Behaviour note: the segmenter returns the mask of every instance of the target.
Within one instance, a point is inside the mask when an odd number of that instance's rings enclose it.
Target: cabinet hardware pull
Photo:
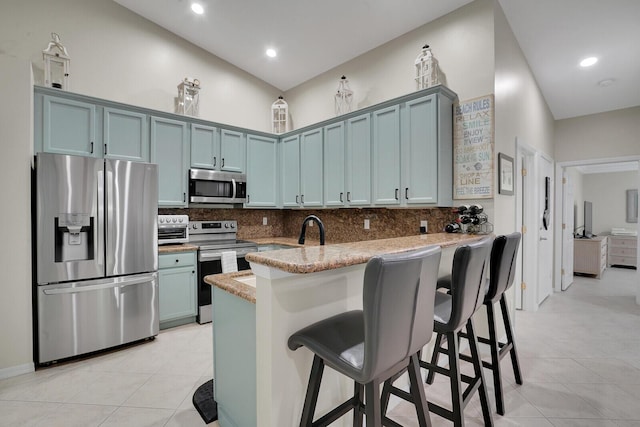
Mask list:
[[[224,160],[226,159],[222,158],[221,159],[221,167],[224,167]]]
[[[93,154],[94,150],[94,144],[93,140],[90,144],[90,154]]]
[[[213,159],[213,165],[215,168],[216,164],[216,156],[214,156]]]
[[[186,202],[186,194],[187,193],[183,192],[183,203]]]
[[[304,204],[304,195],[301,195],[301,203]]]
[[[106,156],[108,154],[107,145],[105,142],[104,147],[104,155]]]
[[[251,195],[247,194],[247,204],[250,204],[250,196]]]
[[[407,199],[409,199],[408,192],[409,188],[407,188],[409,187],[405,188],[405,199],[409,200]]]
[[[395,191],[395,199],[398,200],[398,195],[399,189],[396,188]]]
[[[340,196],[339,199],[342,204],[343,202],[343,192],[340,192]]]
[[[179,261],[179,259],[176,259],[175,262],[178,263]]]
[[[300,196],[296,195],[296,204],[300,203],[299,202],[299,197]]]
[[[351,192],[347,192],[347,201],[350,202],[351,202],[350,193]]]

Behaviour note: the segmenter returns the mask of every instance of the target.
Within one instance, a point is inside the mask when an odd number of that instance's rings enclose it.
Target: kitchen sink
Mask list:
[[[269,251],[287,249],[297,248],[298,246],[289,245],[285,244],[259,244],[258,247],[258,252]]]

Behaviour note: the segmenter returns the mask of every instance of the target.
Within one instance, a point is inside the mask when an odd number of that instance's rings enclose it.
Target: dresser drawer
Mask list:
[[[183,253],[162,254],[158,256],[159,269],[168,268],[179,267],[192,266],[192,267],[196,265],[196,261],[195,252],[187,252]]]
[[[635,237],[616,237],[610,236],[609,238],[609,242],[610,246],[620,247],[637,248],[637,238]]]
[[[631,257],[635,258],[637,253],[637,249],[635,248],[610,246],[609,251],[610,256],[616,256]]]
[[[636,257],[613,256],[610,256],[609,259],[609,265],[619,265],[632,266],[636,266]]]

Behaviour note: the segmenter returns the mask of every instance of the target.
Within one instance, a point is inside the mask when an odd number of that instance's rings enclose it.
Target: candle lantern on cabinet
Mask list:
[[[288,128],[288,106],[287,102],[283,98],[283,96],[279,96],[277,100],[273,103],[271,108],[272,114],[272,132],[278,134],[287,132]]]
[[[68,83],[70,59],[65,46],[62,45],[58,34],[52,33],[52,39],[49,43],[47,48],[43,50],[44,72],[44,85],[47,87],[51,87],[65,90],[69,90]]]
[[[416,90],[425,89],[442,83],[437,59],[433,55],[429,46],[430,45],[424,45],[420,53],[415,61],[415,72]]]
[[[189,78],[185,78],[178,86],[178,114],[188,115],[197,117],[199,113],[199,101],[200,81],[197,79],[190,80]]]
[[[347,78],[343,75],[340,79],[337,92],[335,95],[335,111],[336,115],[339,115],[351,112],[352,106],[353,92],[350,88]]]

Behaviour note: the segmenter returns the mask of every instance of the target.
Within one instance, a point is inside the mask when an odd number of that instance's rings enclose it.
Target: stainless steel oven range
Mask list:
[[[225,221],[191,221],[189,228],[189,243],[199,246],[198,255],[198,313],[197,320],[200,324],[212,322],[211,285],[204,283],[204,276],[222,273],[222,253],[228,251],[236,251],[238,270],[246,270],[250,268],[249,264],[245,259],[245,255],[250,252],[258,252],[256,243],[236,239],[237,233],[237,222],[233,220]]]

